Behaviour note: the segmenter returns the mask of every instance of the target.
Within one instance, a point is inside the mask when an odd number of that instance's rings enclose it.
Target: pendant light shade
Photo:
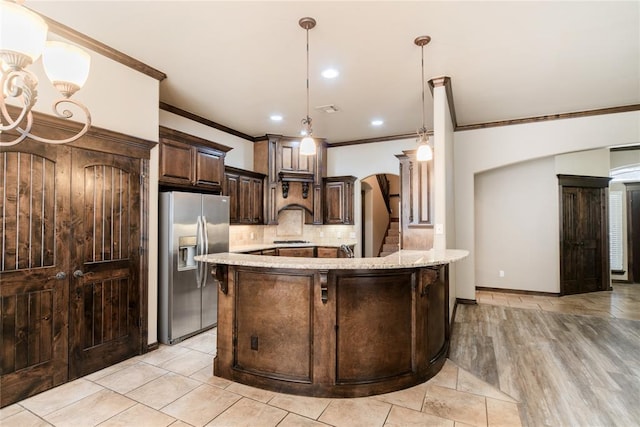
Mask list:
[[[424,59],[424,46],[428,44],[431,40],[430,36],[419,36],[414,41],[415,44],[421,47],[421,68],[422,72],[421,76],[422,90],[422,127],[417,132],[418,137],[417,139],[418,147],[416,156],[418,161],[428,161],[433,159],[433,152],[425,124],[425,92]]]
[[[316,143],[312,136],[312,120],[309,114],[309,30],[315,27],[316,23],[315,19],[308,17],[304,17],[299,20],[299,25],[306,30],[306,109],[307,107],[306,117],[301,121],[304,127],[303,131],[304,137],[301,142],[299,148],[300,155],[316,155]]]
[[[433,151],[429,142],[429,138],[425,141],[419,142],[419,143],[416,155],[417,161],[428,161],[433,159]]]

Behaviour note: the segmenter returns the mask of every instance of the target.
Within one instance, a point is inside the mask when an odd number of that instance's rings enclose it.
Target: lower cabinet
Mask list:
[[[315,256],[314,251],[314,247],[295,247],[289,248],[280,247],[278,250],[278,256],[301,257],[309,257],[311,258]]]
[[[5,406],[140,353],[146,336],[146,308],[147,292],[146,249],[147,229],[148,171],[149,151],[153,143],[103,131],[96,137],[91,130],[78,144],[89,149],[72,146],[44,144],[27,140],[15,146],[0,149],[0,178],[5,195],[0,200],[0,208],[4,216],[1,239],[3,247],[0,263],[0,406]],[[101,152],[108,145],[112,153]],[[43,133],[56,131],[45,127]]]

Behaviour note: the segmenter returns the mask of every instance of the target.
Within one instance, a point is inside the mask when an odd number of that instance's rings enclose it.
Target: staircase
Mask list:
[[[398,251],[399,247],[399,222],[397,218],[391,218],[389,224],[383,243],[382,248],[378,256],[383,257],[391,254]]]

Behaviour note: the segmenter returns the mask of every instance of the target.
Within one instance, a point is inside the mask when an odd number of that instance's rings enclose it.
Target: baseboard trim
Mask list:
[[[476,286],[476,291],[483,291],[503,293],[519,294],[523,295],[540,296],[545,296],[558,297],[562,295],[559,293],[546,292],[511,289],[498,288],[486,287],[482,287]]]
[[[477,303],[478,302],[474,299],[470,299],[456,298],[456,305],[459,304],[476,305]]]
[[[157,342],[153,342],[155,343],[147,344],[146,348],[145,353],[156,350],[159,348],[159,343]]]

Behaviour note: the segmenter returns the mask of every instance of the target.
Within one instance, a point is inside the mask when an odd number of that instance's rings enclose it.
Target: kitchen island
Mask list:
[[[230,253],[209,254],[196,259],[211,263],[211,272],[218,281],[218,313],[217,354],[214,360],[214,374],[240,383],[281,392],[320,397],[354,397],[385,393],[413,386],[429,379],[440,370],[447,356],[450,332],[448,264],[469,255],[465,250],[447,250],[442,252],[402,250],[386,257],[376,258],[301,258]]]

